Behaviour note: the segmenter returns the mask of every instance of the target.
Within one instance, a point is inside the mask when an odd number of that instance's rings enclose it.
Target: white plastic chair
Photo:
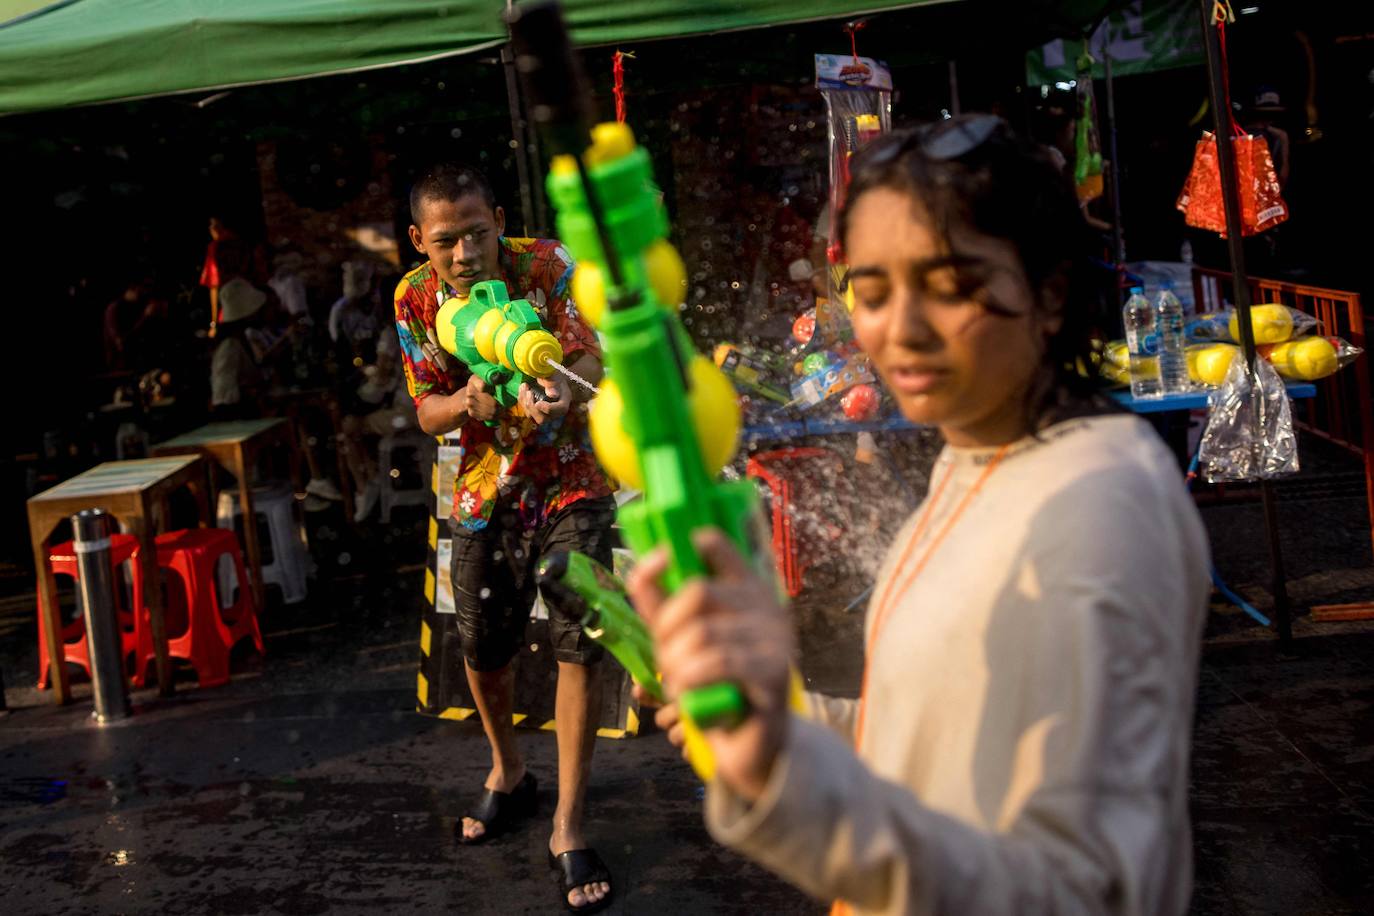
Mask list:
[[[380,497],[381,519],[384,524],[390,522],[392,508],[413,505],[428,506],[433,498],[430,476],[435,440],[418,429],[406,429],[386,435],[380,440],[378,462],[380,481]],[[396,452],[411,450],[420,485],[412,487],[400,487],[400,469],[396,463]]]
[[[281,589],[285,604],[293,604],[304,600],[308,594],[307,579],[311,572],[312,563],[306,544],[303,522],[298,516],[297,502],[290,486],[283,482],[253,488],[254,513],[267,520],[268,537],[263,559],[262,576],[264,585],[275,584]],[[220,528],[234,529],[242,514],[236,489],[220,492],[217,510],[217,523]],[[222,595],[230,595],[235,584],[228,570],[221,567],[219,587]]]

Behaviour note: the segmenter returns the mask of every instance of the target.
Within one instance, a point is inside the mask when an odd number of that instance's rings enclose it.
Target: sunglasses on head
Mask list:
[[[873,151],[867,161],[871,164],[885,164],[916,148],[929,160],[948,161],[961,158],[981,146],[1006,123],[994,114],[970,114],[942,120],[913,129],[899,139]]]

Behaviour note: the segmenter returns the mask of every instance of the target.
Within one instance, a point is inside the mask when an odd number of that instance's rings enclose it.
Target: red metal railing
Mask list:
[[[804,586],[803,576],[807,568],[820,560],[824,553],[821,543],[836,540],[845,530],[825,509],[834,507],[834,485],[843,475],[843,464],[835,453],[823,448],[796,447],[758,453],[749,459],[746,476],[764,482],[771,492],[772,550],[787,594],[793,598],[800,595]]]
[[[1365,353],[1351,366],[1317,383],[1317,396],[1302,402],[1298,424],[1311,433],[1325,439],[1361,457],[1364,467],[1367,503],[1371,525],[1371,545],[1374,546],[1374,400],[1371,396],[1369,354]],[[1282,303],[1317,318],[1322,335],[1343,337],[1356,347],[1367,350],[1361,300],[1357,293],[1307,286],[1274,280],[1250,277],[1249,285],[1252,303]],[[1198,312],[1219,310],[1225,305],[1232,283],[1232,275],[1226,272],[1194,268],[1194,287]]]

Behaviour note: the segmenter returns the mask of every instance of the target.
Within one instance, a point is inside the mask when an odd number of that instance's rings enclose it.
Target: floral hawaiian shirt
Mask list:
[[[591,451],[586,403],[576,403],[565,417],[536,425],[519,405],[500,415],[496,427],[473,421],[460,428],[460,460],[451,515],[463,526],[475,530],[486,527],[498,502],[515,509],[524,529],[538,528],[554,513],[577,500],[608,495],[613,490]],[[558,338],[568,363],[584,352],[601,357],[598,339],[579,314],[568,289],[573,271],[570,253],[556,240],[501,238],[500,273],[511,298],[527,298],[538,311],[547,329]],[[407,385],[417,407],[430,394],[451,394],[464,387],[471,372],[460,360],[424,343],[438,344],[434,328],[441,287],[445,298],[453,296],[428,261],[402,278],[395,292],[395,314]]]

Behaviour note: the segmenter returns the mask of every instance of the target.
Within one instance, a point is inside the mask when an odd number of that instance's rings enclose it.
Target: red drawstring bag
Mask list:
[[[1209,132],[1204,132],[1202,137],[1196,144],[1192,166],[1176,203],[1177,209],[1184,213],[1186,225],[1224,234],[1226,227],[1223,208],[1215,136]]]
[[[1288,209],[1282,198],[1280,186],[1268,147],[1262,138],[1243,134],[1232,139],[1240,194],[1243,236],[1252,236],[1288,219]],[[1226,227],[1215,135],[1205,132],[1196,146],[1193,165],[1175,206],[1185,214],[1185,222],[1190,226],[1216,232],[1225,237]]]
[[[1286,220],[1289,214],[1268,145],[1262,137],[1248,135],[1233,139],[1242,191],[1242,210],[1243,234],[1248,236],[1260,233]]]

